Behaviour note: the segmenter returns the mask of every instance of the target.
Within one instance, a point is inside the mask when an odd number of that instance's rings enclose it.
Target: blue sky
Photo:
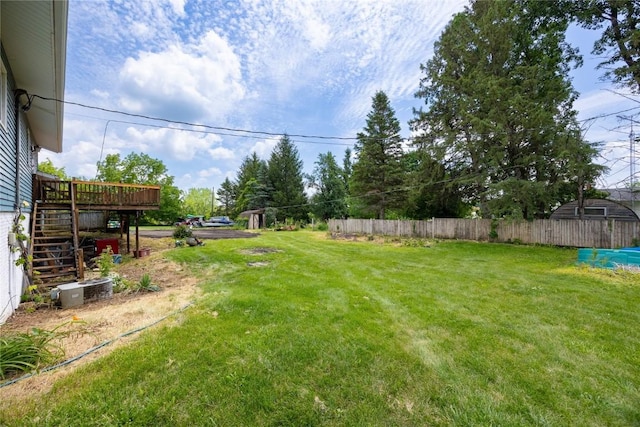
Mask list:
[[[164,162],[182,190],[192,187],[218,188],[226,176],[233,179],[243,158],[254,152],[266,160],[279,137],[266,134],[215,131],[212,126],[276,134],[333,136],[351,139],[364,127],[374,93],[382,89],[388,96],[402,126],[403,136],[410,136],[407,122],[422,102],[414,97],[421,76],[419,66],[432,56],[433,45],[449,20],[467,4],[467,0],[289,0],[249,1],[213,0],[197,1],[185,0],[85,1],[70,0],[67,53],[65,101],[175,121],[208,125],[206,129],[110,113],[69,104],[65,106],[63,154],[41,151],[40,160],[49,158],[69,175],[94,179],[97,162],[108,154],[145,153]],[[608,113],[610,117],[584,121],[586,140],[603,143],[601,162],[611,167],[611,174],[600,181],[599,186],[621,186],[629,182],[629,120],[619,120],[616,113],[640,105],[614,92],[612,86],[599,80],[601,72],[594,69],[599,59],[590,55],[594,33],[574,28],[569,36],[585,56],[585,65],[573,73],[574,85],[581,95],[575,106],[582,120]],[[293,137],[307,172],[311,172],[319,153],[332,151],[341,163],[345,149],[353,144],[352,140]],[[638,114],[635,119],[640,121],[640,108],[623,114]]]

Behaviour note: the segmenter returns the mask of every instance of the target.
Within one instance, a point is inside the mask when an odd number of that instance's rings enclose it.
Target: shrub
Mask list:
[[[64,357],[64,351],[59,345],[55,345],[55,341],[69,335],[70,331],[59,331],[62,326],[68,325],[68,322],[51,330],[45,330],[37,328],[33,328],[30,332],[18,333],[0,337],[0,378],[3,379],[9,374],[24,372],[35,370],[41,366],[51,363]]]
[[[192,231],[188,226],[184,225],[178,225],[174,231],[172,236],[176,239],[185,239],[189,237],[192,237]]]
[[[107,249],[102,252],[98,257],[97,262],[101,277],[108,277],[110,274],[114,266],[113,253],[110,246],[107,246]]]
[[[327,223],[325,222],[319,222],[316,227],[318,231],[328,231],[329,228]]]
[[[147,273],[145,273],[142,277],[139,282],[136,286],[136,291],[141,291],[155,292],[160,291],[160,287],[152,283],[151,276]]]

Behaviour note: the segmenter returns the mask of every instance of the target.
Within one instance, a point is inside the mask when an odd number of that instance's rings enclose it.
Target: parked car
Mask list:
[[[217,217],[212,217],[204,221],[200,221],[200,226],[205,227],[214,227],[233,226],[234,222],[230,218],[226,216],[215,216]]]
[[[204,221],[204,217],[200,216],[189,216],[186,218],[179,218],[174,224],[174,226],[184,225],[187,226],[200,226],[200,223]]]

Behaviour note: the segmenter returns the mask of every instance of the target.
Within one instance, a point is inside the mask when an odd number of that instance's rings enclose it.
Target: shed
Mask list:
[[[260,229],[266,227],[266,220],[265,209],[257,209],[255,210],[249,210],[241,212],[239,215],[240,218],[248,218],[248,229]]]
[[[618,221],[628,221],[635,222],[640,221],[640,219],[634,211],[628,207],[614,201],[606,199],[586,199],[584,202],[584,214],[582,219],[587,220],[607,220],[612,219]],[[550,219],[580,219],[578,201],[572,201],[560,206],[551,214]]]

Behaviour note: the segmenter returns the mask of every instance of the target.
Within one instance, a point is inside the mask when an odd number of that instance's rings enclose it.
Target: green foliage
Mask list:
[[[152,282],[150,275],[146,272],[141,278],[139,282],[137,283],[135,287],[135,291],[157,292],[160,291],[160,288]]]
[[[38,163],[38,170],[47,174],[52,175],[57,177],[61,180],[65,181],[71,179],[67,175],[64,167],[59,168],[53,165],[53,163],[48,157],[47,159]]]
[[[268,161],[267,174],[269,183],[272,189],[272,206],[278,207],[277,218],[280,221],[287,217],[291,217],[298,221],[306,221],[308,209],[306,205],[307,199],[304,190],[303,174],[302,169],[303,165],[297,149],[288,136],[284,135],[278,142],[274,148]]]
[[[184,239],[190,237],[192,237],[193,233],[189,226],[183,225],[178,225],[175,229],[173,233],[173,238],[178,239]]]
[[[187,192],[182,194],[182,213],[185,215],[190,214],[214,216],[215,204],[213,190],[208,188],[190,188]]]
[[[146,211],[143,218],[143,222],[154,223],[171,223],[182,213],[181,195],[180,191],[174,184],[174,177],[168,174],[167,168],[161,160],[155,159],[146,154],[131,153],[121,160],[119,153],[107,155],[105,159],[97,164],[97,180],[107,182],[119,182],[133,184],[158,185],[161,187],[160,196],[160,209],[156,211]]]
[[[133,287],[131,282],[123,277],[119,274],[115,272],[111,272],[109,275],[112,281],[112,289],[114,293],[120,293],[125,292],[129,290]]]
[[[640,22],[640,7],[637,0],[574,0],[562,2],[556,5],[560,10],[574,16],[585,28],[602,31],[601,36],[594,44],[592,52],[597,58],[604,58],[598,67],[605,70],[605,77],[624,87],[629,87],[634,93],[640,93],[640,43],[640,31],[638,23]]]
[[[107,245],[107,249],[105,250],[98,256],[97,263],[100,273],[100,277],[109,277],[115,265],[113,258],[113,252],[111,247]]]
[[[223,215],[231,217],[236,217],[239,212],[235,212],[236,206],[236,202],[238,195],[238,187],[227,177],[223,182],[220,187],[217,191],[217,195],[221,206],[220,211]]]
[[[317,190],[311,199],[311,210],[316,217],[325,221],[331,218],[342,218],[346,216],[348,212],[347,201],[347,190],[344,179],[344,172],[338,165],[335,158],[331,152],[324,154],[319,154],[313,173],[310,177],[310,185]]]
[[[427,110],[418,111],[412,123],[412,130],[420,135],[416,143],[427,157],[442,165],[444,175],[460,193],[460,199],[480,207],[483,217],[508,217],[529,219],[546,216],[562,197],[567,183],[575,189],[597,176],[598,171],[591,167],[592,156],[577,156],[568,167],[566,153],[579,151],[583,144],[573,105],[576,96],[568,74],[571,67],[579,62],[575,51],[564,40],[567,21],[543,14],[547,7],[533,2],[512,0],[508,1],[477,1],[453,18],[435,45],[435,54],[422,68],[424,75],[416,96],[425,100]],[[581,170],[587,172],[579,179],[575,173]]]
[[[325,222],[320,222],[316,224],[315,228],[319,231],[328,231],[329,227],[327,223]]]
[[[0,378],[4,379],[9,375],[21,372],[25,372],[36,370],[40,367],[56,361],[64,357],[64,351],[56,342],[72,333],[73,329],[63,329],[70,324],[78,323],[74,321],[60,325],[52,330],[33,328],[30,332],[20,333],[16,333],[0,336]]]
[[[491,222],[489,236],[490,239],[494,240],[498,238],[498,234],[499,220],[498,220],[494,218]]]
[[[378,91],[373,97],[371,112],[367,116],[366,125],[362,132],[357,135],[358,140],[355,146],[356,160],[353,166],[353,172],[351,177],[350,188],[351,195],[358,198],[365,211],[372,213],[380,219],[386,219],[386,209],[401,207],[406,197],[404,189],[404,173],[402,159],[403,153],[400,125],[390,104],[389,98],[384,92]]]

